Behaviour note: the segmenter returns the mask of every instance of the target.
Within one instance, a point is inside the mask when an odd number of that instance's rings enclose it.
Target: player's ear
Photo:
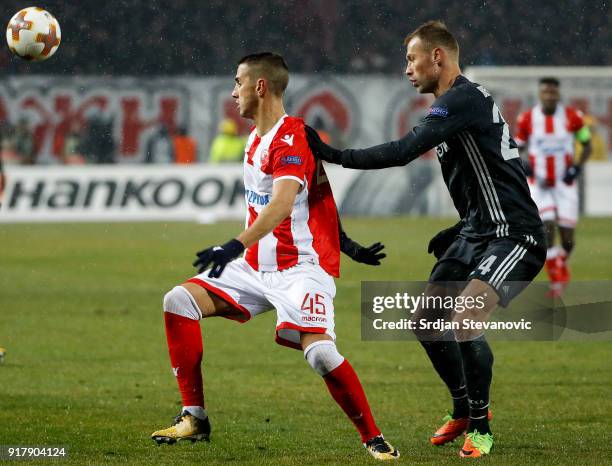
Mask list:
[[[442,60],[442,58],[443,52],[442,54],[442,49],[438,47],[437,47],[432,50],[432,57],[434,64],[438,65],[439,67]]]
[[[263,78],[257,80],[256,89],[256,91],[259,97],[263,97],[267,89],[267,82]]]

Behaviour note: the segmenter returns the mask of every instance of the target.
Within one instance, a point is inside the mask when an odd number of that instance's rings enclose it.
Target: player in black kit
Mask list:
[[[420,93],[433,93],[436,98],[423,121],[402,139],[365,149],[338,150],[324,144],[313,130],[308,130],[309,142],[316,156],[329,162],[356,169],[376,169],[405,165],[435,146],[444,179],[460,218],[458,224],[439,233],[430,240],[429,249],[438,259],[431,272],[426,294],[479,298],[485,307],[450,313],[454,322],[486,321],[497,304],[505,306],[538,274],[544,264],[546,251],[542,224],[536,206],[532,201],[517,146],[510,136],[510,131],[491,95],[486,89],[462,76],[458,62],[459,50],[457,42],[442,22],[432,21],[421,26],[405,38],[408,79]],[[453,399],[453,413],[430,439],[434,445],[442,445],[467,432],[460,456],[477,457],[488,454],[493,444],[493,437],[489,424],[489,389],[492,378],[493,354],[481,331],[461,329],[453,331],[417,330],[417,335],[438,373],[447,385]],[[419,309],[414,318],[436,319],[445,314],[443,310]],[[467,282],[464,288],[454,291],[445,282]]]

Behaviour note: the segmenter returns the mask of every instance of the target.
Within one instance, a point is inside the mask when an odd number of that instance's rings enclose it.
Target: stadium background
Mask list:
[[[240,140],[249,127],[234,114],[230,97],[236,60],[245,54],[269,48],[286,55],[292,74],[287,107],[327,133],[335,145],[357,147],[398,137],[420,118],[430,101],[415,94],[404,79],[403,36],[422,21],[442,17],[459,38],[463,67],[493,91],[509,123],[535,99],[536,81],[543,74],[561,75],[565,99],[589,114],[600,147],[583,178],[585,221],[579,226],[577,251],[573,263],[575,280],[611,280],[611,180],[612,94],[610,7],[608,2],[441,1],[434,5],[401,1],[202,1],[71,2],[53,1],[38,3],[56,16],[62,27],[62,44],[56,55],[45,63],[24,63],[0,46],[0,120],[1,154],[7,180],[0,215],[0,240],[4,252],[0,269],[0,345],[7,348],[6,362],[1,367],[0,444],[68,444],[74,463],[128,462],[134,464],[180,462],[305,464],[364,462],[350,431],[298,357],[273,345],[271,315],[239,328],[227,322],[204,323],[205,371],[215,430],[211,445],[180,446],[173,450],[150,446],[146,435],[175,414],[177,393],[168,366],[159,307],[164,291],[190,274],[191,252],[235,234],[240,224],[217,221],[241,217],[240,165],[211,163],[211,147],[222,126]],[[347,231],[361,242],[384,240],[389,257],[379,270],[343,261],[343,277],[338,283],[338,326],[341,345],[357,365],[379,418],[407,458],[422,464],[454,464],[454,450],[429,450],[424,440],[445,408],[443,389],[419,348],[410,343],[362,343],[359,334],[359,281],[425,279],[433,261],[425,252],[427,239],[456,216],[439,178],[436,161],[430,155],[407,167],[365,175],[332,169],[331,177],[343,214],[360,217],[346,220]],[[500,433],[496,461],[505,464],[605,464],[611,458],[608,343],[495,342],[497,376],[492,395],[500,413],[494,429]],[[5,21],[26,4],[9,0],[0,6]],[[95,182],[102,184],[86,203],[87,192]]]

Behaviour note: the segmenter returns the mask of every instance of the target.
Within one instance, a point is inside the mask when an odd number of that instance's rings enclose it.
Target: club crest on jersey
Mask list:
[[[300,156],[295,155],[292,155],[288,156],[282,156],[280,160],[281,165],[302,165],[302,157]]]
[[[448,108],[440,106],[433,106],[429,108],[428,115],[438,116],[440,117],[444,117],[448,116]]]
[[[268,149],[265,149],[262,153],[261,157],[261,161],[260,163],[261,167],[264,167],[268,165],[269,161],[269,153]]]

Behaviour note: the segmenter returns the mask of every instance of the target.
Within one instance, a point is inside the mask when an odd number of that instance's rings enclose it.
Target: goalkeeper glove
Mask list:
[[[361,263],[378,266],[381,260],[386,257],[386,254],[381,252],[385,246],[379,242],[375,243],[368,247],[362,246],[347,236],[345,232],[341,230],[340,235],[340,247],[341,251],[355,261]]]
[[[342,163],[342,153],[341,151],[330,146],[323,142],[316,130],[306,124],[305,129],[308,142],[310,148],[316,158],[328,162],[341,165]]]
[[[579,176],[580,172],[580,166],[576,165],[572,165],[568,167],[567,167],[563,180],[563,182],[569,185],[572,184],[575,179]]]
[[[428,247],[428,253],[433,253],[436,259],[440,259],[459,234],[463,226],[463,221],[459,221],[458,223],[451,227],[438,232],[430,241]]]
[[[199,273],[201,273],[212,263],[211,269],[208,275],[211,278],[219,278],[223,272],[227,264],[239,256],[245,249],[244,245],[237,239],[233,239],[222,245],[211,247],[196,253],[197,258],[192,264],[197,268]]]

